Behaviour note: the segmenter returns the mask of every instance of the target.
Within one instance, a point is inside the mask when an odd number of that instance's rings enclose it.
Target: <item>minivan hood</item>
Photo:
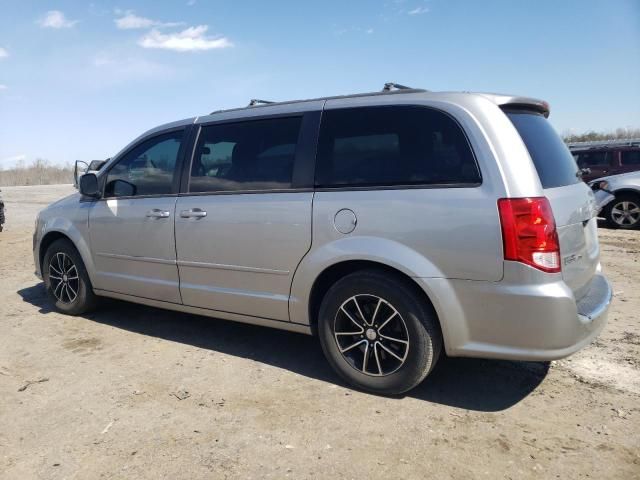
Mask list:
[[[41,210],[41,214],[51,209],[56,208],[64,207],[65,205],[77,203],[81,197],[80,193],[75,192],[52,203],[48,205],[48,206]]]

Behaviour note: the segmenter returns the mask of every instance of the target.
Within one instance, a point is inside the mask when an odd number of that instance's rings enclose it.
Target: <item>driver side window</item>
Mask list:
[[[147,140],[135,147],[114,165],[108,173],[105,188],[105,197],[141,196],[148,195],[165,195],[173,193],[172,189],[176,163],[183,135],[183,131],[164,134]]]

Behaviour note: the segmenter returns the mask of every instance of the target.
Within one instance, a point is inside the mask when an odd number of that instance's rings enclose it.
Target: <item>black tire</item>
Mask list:
[[[69,240],[59,239],[52,243],[48,248],[45,253],[42,265],[42,273],[48,297],[59,312],[70,315],[80,315],[94,309],[98,303],[83,262],[77,250]],[[73,278],[75,273],[77,273],[77,279]]]
[[[319,311],[318,330],[321,344],[328,362],[343,379],[357,388],[374,393],[388,395],[401,394],[415,387],[431,372],[439,357],[442,346],[442,335],[436,315],[432,307],[419,293],[416,286],[399,276],[376,270],[364,270],[345,276],[333,285],[324,297]],[[358,329],[356,334],[344,333],[349,326]],[[401,340],[389,342],[390,334]],[[349,349],[348,342],[361,343]],[[385,325],[385,318],[394,318]],[[407,341],[405,351],[401,341]],[[396,353],[395,357],[389,354],[389,350]],[[352,325],[355,319],[360,326]],[[374,319],[370,326],[366,321]],[[399,357],[404,357],[404,361],[400,363]]]
[[[636,229],[640,228],[640,215],[635,216],[635,222],[631,219],[626,219],[624,223],[621,224],[614,219],[615,213],[620,211],[620,207],[623,202],[630,202],[626,204],[631,209],[636,208],[640,208],[640,195],[628,192],[624,192],[616,195],[614,200],[609,203],[604,209],[603,213],[606,220],[607,226],[612,228],[629,229]],[[620,218],[619,213],[617,218]]]

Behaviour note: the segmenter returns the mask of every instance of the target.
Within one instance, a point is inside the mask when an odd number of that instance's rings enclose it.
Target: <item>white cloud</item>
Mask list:
[[[201,25],[194,27],[190,27],[180,32],[164,34],[156,29],[152,30],[141,38],[138,43],[144,48],[153,48],[164,49],[182,52],[189,51],[197,51],[226,48],[234,46],[230,40],[224,36],[212,37],[205,35],[208,29],[208,25]]]
[[[2,84],[0,84],[0,91],[5,90],[9,89],[8,88],[6,85]]]
[[[128,11],[125,15],[121,17],[114,20],[114,21],[118,29],[134,29],[149,28],[155,25],[157,23],[153,20],[148,18],[142,17],[136,15],[132,12]]]
[[[428,12],[429,12],[429,8],[425,7],[417,7],[413,9],[408,11],[407,13],[410,15],[415,15],[424,14]]]
[[[186,4],[188,5],[186,6],[192,6],[196,4],[196,0],[188,0]]]
[[[9,55],[8,51],[4,48],[0,47],[0,59],[8,57]]]
[[[69,28],[73,27],[79,21],[75,20],[70,20],[66,18],[63,12],[56,10],[48,11],[44,17],[38,21],[39,25],[44,28],[52,28],[56,29]]]
[[[148,18],[136,15],[132,10],[123,11],[119,10],[116,10],[116,15],[122,15],[118,18],[114,19],[117,29],[147,29],[153,27],[171,27],[183,25],[183,22],[162,22]]]

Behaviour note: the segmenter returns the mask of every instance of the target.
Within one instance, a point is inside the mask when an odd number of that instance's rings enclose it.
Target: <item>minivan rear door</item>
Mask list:
[[[528,150],[539,176],[545,195],[549,200],[554,214],[560,243],[561,264],[563,279],[572,290],[577,299],[581,298],[585,293],[598,265],[599,259],[599,250],[597,236],[597,222],[595,216],[595,202],[592,191],[581,179],[577,173],[578,167],[572,155],[560,137],[542,114],[524,110],[504,110],[519,133]]]

